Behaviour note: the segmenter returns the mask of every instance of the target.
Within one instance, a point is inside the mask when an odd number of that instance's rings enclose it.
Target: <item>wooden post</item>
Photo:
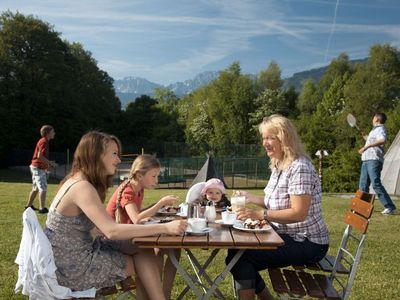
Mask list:
[[[321,149],[316,152],[315,155],[319,157],[319,176],[321,185],[321,189],[322,191],[323,179],[323,161],[324,157],[328,155],[328,152],[325,150]]]

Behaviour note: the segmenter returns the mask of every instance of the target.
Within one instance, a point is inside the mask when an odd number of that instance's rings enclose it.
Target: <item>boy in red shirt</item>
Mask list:
[[[25,208],[30,207],[35,210],[37,209],[33,206],[33,202],[38,192],[39,192],[39,201],[40,199],[39,213],[44,214],[48,212],[48,210],[45,206],[46,195],[47,187],[47,170],[50,166],[54,168],[58,165],[53,161],[49,161],[49,141],[54,138],[55,134],[54,128],[50,125],[43,125],[40,131],[42,137],[37,143],[34,152],[30,167],[30,169],[32,176],[32,191],[30,192],[27,204]]]

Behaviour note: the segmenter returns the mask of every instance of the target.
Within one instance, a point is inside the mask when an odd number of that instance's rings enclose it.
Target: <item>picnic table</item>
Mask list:
[[[217,288],[242,255],[246,249],[258,249],[271,250],[283,245],[284,241],[280,237],[272,228],[265,232],[252,232],[242,231],[215,223],[209,223],[208,226],[213,230],[203,235],[192,235],[186,234],[182,236],[154,235],[156,236],[135,238],[134,241],[140,248],[159,248],[168,249],[169,257],[179,273],[187,283],[187,287],[181,292],[177,299],[182,299],[187,292],[192,289],[198,299],[208,299],[213,295],[220,299],[225,299],[222,292]],[[237,249],[239,250],[229,264],[225,266],[214,266],[222,268],[218,276],[212,280],[206,271],[218,253],[222,249]],[[198,270],[196,279],[191,277],[185,268],[180,262],[175,255],[174,249],[183,249]],[[203,249],[212,252],[205,263],[201,264],[194,254],[193,249]],[[201,277],[205,280],[209,286],[207,288],[199,289],[196,283],[204,286]]]

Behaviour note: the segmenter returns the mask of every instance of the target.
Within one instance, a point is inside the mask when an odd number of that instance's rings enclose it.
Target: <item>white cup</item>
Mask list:
[[[233,212],[227,211],[223,211],[221,214],[222,220],[224,224],[233,224],[235,222],[236,218],[236,214]]]
[[[198,233],[203,231],[206,226],[206,219],[202,218],[190,218],[192,219],[188,219],[188,223],[189,227],[190,228],[192,232],[194,232]]]
[[[231,201],[232,211],[234,212],[240,207],[245,207],[245,196],[233,196],[231,197]]]

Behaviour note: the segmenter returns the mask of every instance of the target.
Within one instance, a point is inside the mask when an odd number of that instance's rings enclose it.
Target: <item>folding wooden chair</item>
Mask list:
[[[132,292],[136,289],[136,285],[132,277],[129,277],[114,286],[109,287],[100,289],[96,293],[96,297],[95,299],[101,300],[106,299],[107,296],[112,295],[117,295],[114,300],[135,299],[135,294]]]
[[[311,298],[334,299],[348,299],[355,277],[358,266],[359,265],[368,227],[373,210],[373,204],[375,199],[375,195],[365,193],[361,191],[357,191],[351,202],[345,217],[346,226],[338,252],[335,258],[331,256],[327,256],[318,263],[310,266],[293,266],[293,269],[284,269],[272,268],[268,269],[269,274],[273,288],[278,295],[283,299],[297,299],[307,297]],[[310,273],[305,271],[306,268],[321,271]],[[329,275],[323,274],[323,271],[331,273]]]

